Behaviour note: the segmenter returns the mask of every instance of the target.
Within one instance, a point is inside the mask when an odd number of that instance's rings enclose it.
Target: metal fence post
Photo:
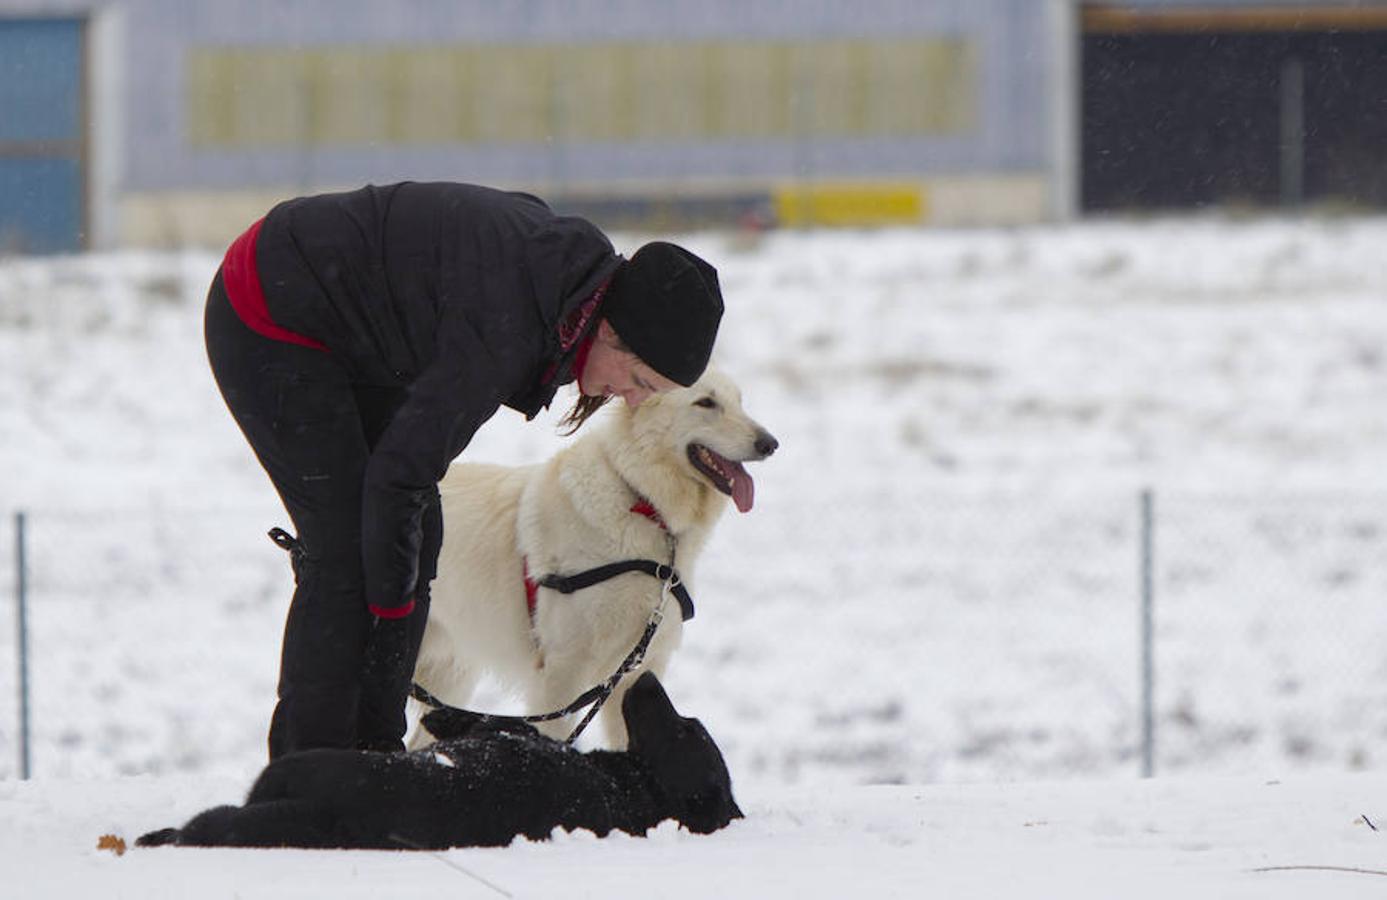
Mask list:
[[[1140,543],[1141,573],[1141,653],[1142,777],[1149,778],[1154,774],[1154,636],[1153,632],[1154,612],[1154,498],[1152,489],[1142,489],[1140,497],[1141,538]]]
[[[16,542],[17,643],[19,672],[20,760],[20,777],[25,780],[29,779],[31,772],[28,651],[27,624],[27,606],[26,515],[22,510],[15,514]]]

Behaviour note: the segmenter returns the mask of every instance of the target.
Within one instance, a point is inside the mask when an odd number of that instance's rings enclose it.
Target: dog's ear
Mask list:
[[[621,709],[628,733],[628,751],[640,756],[659,756],[667,754],[670,747],[678,743],[683,722],[659,680],[653,673],[646,671],[636,679],[623,698]]]
[[[649,717],[673,718],[679,715],[663,686],[655,674],[648,670],[639,676],[627,693],[623,701],[623,712],[629,715],[636,713]]]

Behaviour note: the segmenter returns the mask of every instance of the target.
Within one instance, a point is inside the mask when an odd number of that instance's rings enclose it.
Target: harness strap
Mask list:
[[[605,684],[599,684],[589,689],[567,705],[561,709],[546,713],[520,716],[499,716],[491,714],[477,714],[493,719],[513,719],[525,722],[541,722],[559,719],[576,712],[596,701],[604,692]],[[413,699],[435,710],[451,710],[469,712],[446,703],[417,683],[412,683],[410,693]]]
[[[522,557],[522,576],[531,623],[535,616],[538,587],[544,586],[564,594],[570,594],[626,573],[639,572],[656,578],[664,583],[661,600],[652,613],[640,638],[616,670],[606,681],[587,690],[561,709],[546,713],[515,717],[492,717],[517,719],[524,722],[542,722],[556,720],[590,707],[564,743],[573,744],[608,700],[623,677],[639,667],[663,619],[663,604],[670,593],[678,600],[683,621],[691,620],[695,613],[693,601],[673,565],[674,539],[662,517],[649,500],[639,496],[629,511],[647,517],[665,532],[671,555],[671,564],[662,564],[646,559],[632,559],[607,564],[567,576],[549,574],[536,581],[530,577],[527,560]],[[466,712],[443,702],[415,682],[411,687],[411,697],[434,709]]]
[[[307,552],[303,546],[302,542],[284,529],[277,526],[269,530],[268,537],[279,547],[289,553],[292,567],[296,583],[305,577],[305,572],[310,563]]]
[[[532,629],[534,627],[537,609],[539,584],[530,576],[527,558],[522,557],[522,577],[526,598],[526,604]]]
[[[658,511],[650,501],[643,497],[638,497],[637,501],[629,508],[631,512],[641,515],[650,520],[660,527],[665,532],[669,532],[668,526]]]
[[[547,587],[565,594],[570,594],[626,573],[640,572],[669,583],[671,591],[679,603],[683,621],[689,621],[694,617],[695,611],[691,596],[672,567],[646,559],[632,559],[607,564],[567,576],[553,574],[547,575],[535,582],[539,586]]]
[[[641,665],[649,646],[663,619],[661,608],[657,607],[647,623],[641,637],[614,673],[604,682],[589,689],[563,708],[547,713],[505,718],[515,718],[525,722],[544,722],[562,718],[587,707],[591,707],[564,742],[570,745],[574,743],[605,704],[623,677]],[[444,703],[421,686],[416,683],[411,685],[411,695],[417,700],[435,709],[464,711]]]

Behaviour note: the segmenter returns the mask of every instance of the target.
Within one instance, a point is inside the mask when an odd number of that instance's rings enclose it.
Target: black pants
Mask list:
[[[204,333],[212,370],[229,409],[276,488],[297,530],[297,546],[293,551],[296,586],[285,625],[277,705],[270,726],[269,757],[316,747],[399,749],[405,728],[404,705],[427,616],[429,583],[434,576],[443,527],[436,493],[424,517],[424,535],[414,612],[400,620],[377,619],[369,612],[364,591],[361,545],[362,485],[369,453],[405,396],[402,388],[355,384],[347,371],[329,352],[262,337],[244,324],[230,306],[219,272],[208,294]]]

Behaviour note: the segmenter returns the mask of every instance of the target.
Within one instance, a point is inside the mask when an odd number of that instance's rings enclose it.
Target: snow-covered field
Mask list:
[[[428,897],[706,900],[710,898],[902,898],[1085,900],[1280,900],[1381,898],[1387,884],[1387,834],[1368,827],[1387,819],[1387,776],[1320,776],[1284,780],[1188,778],[1091,782],[762,789],[754,784],[739,793],[747,818],[712,836],[696,837],[663,825],[643,841],[618,834],[600,841],[587,834],[559,834],[549,843],[518,842],[506,848],[423,852],[133,849],[121,856],[95,849],[99,835],[132,835],[238,794],[244,785],[235,779],[180,776],[0,784],[0,849],[6,897],[123,900],[263,900],[375,900]]]
[[[213,880],[215,896],[354,896],[401,884],[491,894],[458,864],[521,896],[550,891],[609,896],[678,865],[672,896],[890,893],[926,884],[958,897],[1032,885],[1040,896],[1286,895],[1382,890],[1380,876],[1309,870],[1254,873],[1255,867],[1314,864],[1387,869],[1387,844],[1361,818],[1387,811],[1387,225],[1382,219],[1240,221],[1190,219],[1005,230],[690,235],[684,241],[719,264],[729,305],[718,361],[743,383],[748,408],[782,440],[781,452],[757,468],[757,508],[725,519],[700,567],[695,618],[668,682],[677,704],[704,719],[723,747],[750,819],[709,840],[662,832],[652,842],[582,840],[436,857],[384,854],[96,853],[97,834],[134,835],[240,794],[260,765],[290,578],[285,558],[262,534],[285,517],[217,397],[200,348],[200,298],[217,260],[207,253],[0,260],[0,513],[28,511],[35,782],[18,784],[12,594],[0,593],[0,854],[7,870],[44,860],[34,887],[130,896],[182,895],[174,883]],[[1140,783],[1140,490],[1155,496],[1156,781]],[[529,424],[503,411],[476,440],[468,458],[532,462],[559,446],[551,417]],[[14,541],[0,540],[0,584],[13,581]]]

